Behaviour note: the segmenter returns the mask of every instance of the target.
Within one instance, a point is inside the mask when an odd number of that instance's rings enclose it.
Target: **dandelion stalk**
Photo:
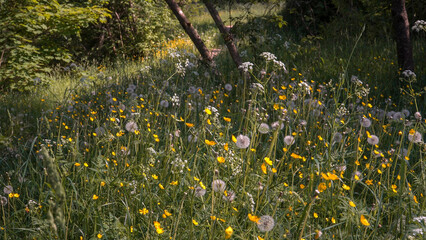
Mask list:
[[[306,225],[307,220],[309,215],[310,209],[311,211],[312,206],[317,198],[316,196],[315,196],[305,208],[301,219],[300,219],[299,223],[297,227],[297,231],[295,232],[300,232],[299,235],[298,239],[302,239],[304,230]]]

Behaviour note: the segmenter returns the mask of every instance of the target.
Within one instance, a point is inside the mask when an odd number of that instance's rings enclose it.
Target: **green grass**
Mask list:
[[[414,137],[425,132],[426,122],[415,117],[416,110],[424,114],[423,97],[404,96],[388,105],[387,96],[374,93],[386,90],[382,80],[396,79],[394,47],[390,39],[372,41],[362,37],[355,45],[358,33],[331,41],[332,37],[302,39],[287,29],[248,23],[240,26],[252,39],[237,35],[240,50],[248,53],[243,59],[254,64],[252,70],[241,76],[225,52],[216,58],[217,70],[213,71],[200,64],[190,51],[192,47],[176,40],[165,45],[179,49],[165,49],[166,57],[106,64],[87,64],[67,73],[60,69],[51,76],[51,85],[26,95],[3,95],[1,103],[0,189],[11,186],[0,193],[8,203],[1,205],[0,234],[4,239],[251,239],[315,239],[321,235],[323,239],[364,239],[405,238],[423,239],[414,229],[426,229],[425,222],[417,218],[424,216],[426,204],[425,141],[413,142]],[[406,90],[416,92],[423,79],[421,51],[416,51],[417,83],[410,79],[401,80]],[[287,71],[258,55],[265,51],[271,52],[286,65]],[[410,110],[410,116],[390,115],[390,111],[400,112],[404,109]],[[415,49],[424,49],[424,39],[420,38],[414,41]],[[185,68],[185,75],[177,65],[185,65],[187,60],[195,66]],[[211,22],[206,24],[206,34],[214,29]],[[250,138],[249,144],[243,147],[242,136]],[[220,45],[220,41],[212,38],[210,47]],[[197,22],[207,21],[207,16],[197,16]],[[375,136],[379,137],[379,144],[370,144]],[[354,74],[363,82],[350,81]],[[271,216],[275,223],[263,222]],[[222,180],[226,187],[220,188],[218,180]]]

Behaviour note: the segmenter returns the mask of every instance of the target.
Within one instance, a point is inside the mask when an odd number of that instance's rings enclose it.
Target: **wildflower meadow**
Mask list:
[[[396,67],[393,45],[385,40],[374,47],[364,38],[362,29],[349,37],[347,45],[340,48],[326,40],[311,38],[298,39],[289,33],[267,32],[266,22],[248,22],[260,28],[257,39],[238,38],[243,65],[234,68],[217,32],[212,28],[200,32],[202,37],[209,35],[208,45],[221,49],[213,68],[203,64],[189,38],[182,34],[157,45],[150,56],[124,59],[115,64],[101,63],[74,63],[56,69],[47,77],[51,84],[38,86],[30,93],[11,93],[1,96],[0,167],[0,239],[311,239],[424,239],[426,228],[426,153],[425,135],[426,122],[424,65],[417,72],[389,70]],[[415,58],[424,63],[425,39],[424,33],[413,43]],[[383,91],[395,88],[386,84],[386,80],[392,73],[400,84],[393,97]]]

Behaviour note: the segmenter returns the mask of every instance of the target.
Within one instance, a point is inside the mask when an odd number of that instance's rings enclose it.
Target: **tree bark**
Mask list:
[[[405,0],[392,0],[392,12],[393,24],[397,46],[397,51],[398,63],[399,67],[403,70],[409,70],[414,71],[414,62],[413,58],[412,47],[410,37],[410,31],[408,17],[405,6]]]
[[[239,55],[236,47],[233,41],[233,38],[229,31],[225,29],[224,25],[218,12],[213,4],[210,0],[203,0],[204,3],[213,19],[223,38],[230,54],[234,62],[237,67],[238,68],[242,63],[241,59]]]
[[[165,0],[178,20],[185,31],[191,39],[194,44],[201,55],[204,61],[210,64],[214,61],[211,54],[207,47],[205,45],[198,33],[191,23],[189,21],[175,0]]]

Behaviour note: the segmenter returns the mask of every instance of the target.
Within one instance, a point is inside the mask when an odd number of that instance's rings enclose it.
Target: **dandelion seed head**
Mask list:
[[[414,116],[417,121],[421,121],[422,119],[421,113],[420,112],[416,112],[414,115]]]
[[[8,199],[5,197],[0,195],[0,205],[3,206],[4,206],[8,203]]]
[[[416,131],[412,134],[409,134],[408,136],[408,140],[411,142],[415,143],[419,143],[422,142],[422,134]]]
[[[408,117],[410,114],[409,110],[405,109],[401,110],[401,113],[406,117]]]
[[[236,145],[238,148],[243,149],[248,148],[250,144],[250,138],[247,136],[243,135],[239,135],[238,137],[237,135],[237,140]]]
[[[233,191],[228,191],[227,190],[226,195],[223,195],[222,199],[229,202],[233,202],[235,200],[236,196],[235,192]]]
[[[337,132],[333,135],[333,139],[332,142],[334,143],[338,143],[342,141],[343,137],[341,133]]]
[[[196,87],[192,86],[190,86],[188,90],[189,93],[192,94],[196,93],[197,89]]]
[[[271,128],[274,130],[280,129],[281,131],[284,127],[284,125],[282,122],[281,125],[279,121],[276,121],[271,124]]]
[[[273,218],[271,216],[267,215],[262,215],[257,223],[257,225],[258,227],[261,232],[266,232],[270,231],[274,228],[275,224],[275,222]]]
[[[95,129],[95,133],[99,136],[101,136],[105,134],[106,132],[104,128],[102,127],[98,127]]]
[[[169,106],[169,102],[167,100],[163,100],[160,102],[160,106],[166,108],[170,107]]]
[[[264,123],[261,123],[258,129],[260,133],[265,134],[267,134],[268,133],[270,129],[268,124]]]
[[[6,186],[5,186],[3,190],[5,194],[9,194],[13,192],[14,190],[12,186],[8,185]]]
[[[197,197],[203,197],[205,195],[206,191],[206,190],[199,186],[197,186],[194,190],[194,195]]]
[[[212,182],[212,187],[213,191],[218,192],[224,192],[226,188],[226,184],[223,180],[217,179]]]
[[[132,120],[130,120],[130,121],[126,123],[125,128],[128,132],[134,132],[138,130],[138,126],[136,122]]]
[[[369,128],[371,126],[371,122],[372,123],[370,119],[363,117],[362,117],[360,121],[361,126],[365,128]]]
[[[232,91],[233,88],[231,84],[227,83],[229,84],[225,84],[224,89],[225,87],[225,90],[229,92]]]
[[[290,135],[288,135],[284,137],[284,142],[285,144],[290,146],[291,145],[295,143],[294,137]]]
[[[405,115],[400,112],[395,112],[392,117],[392,119],[397,121],[401,121],[405,119]]]
[[[377,145],[379,143],[379,139],[376,135],[372,135],[368,137],[367,142],[371,145]]]
[[[302,120],[299,121],[299,125],[303,126],[303,127],[307,126],[307,121],[302,119]]]

